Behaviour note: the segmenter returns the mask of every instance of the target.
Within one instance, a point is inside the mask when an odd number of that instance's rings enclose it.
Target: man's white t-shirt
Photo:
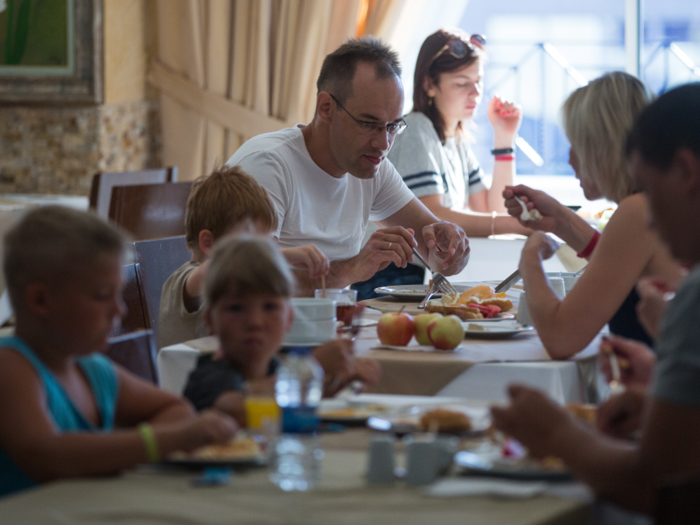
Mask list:
[[[414,196],[392,164],[387,159],[382,162],[376,176],[370,179],[359,179],[349,174],[337,179],[324,171],[314,162],[309,154],[300,128],[296,127],[257,136],[244,143],[227,162],[227,166],[237,165],[253,177],[267,190],[278,216],[278,227],[275,234],[282,249],[312,243],[332,261],[347,259],[359,253],[363,237],[369,221],[381,221],[397,212],[412,200]]]

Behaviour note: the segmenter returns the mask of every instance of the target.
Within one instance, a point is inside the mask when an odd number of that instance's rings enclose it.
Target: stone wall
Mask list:
[[[161,136],[156,101],[136,101],[93,107],[0,107],[0,193],[42,193],[88,195],[92,176],[99,171],[129,171],[160,166]]]

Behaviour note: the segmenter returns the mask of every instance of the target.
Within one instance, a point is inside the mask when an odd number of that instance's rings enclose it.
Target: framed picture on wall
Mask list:
[[[28,103],[33,104],[90,105],[103,102],[103,45],[102,0],[0,0],[0,104]]]

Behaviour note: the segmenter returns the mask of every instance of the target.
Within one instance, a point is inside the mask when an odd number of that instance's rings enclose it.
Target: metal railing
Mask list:
[[[533,43],[514,64],[490,64],[491,68],[507,68],[507,72],[487,87],[484,100],[488,100],[512,81],[515,100],[521,100],[519,94],[533,87],[524,85],[523,70],[534,66],[539,69],[539,110],[534,112],[524,108],[524,123],[516,143],[518,150],[525,156],[519,158],[518,171],[534,173],[556,173],[564,170],[568,171],[568,148],[563,147],[568,142],[563,131],[552,114],[558,112],[563,100],[551,97],[550,93],[554,91],[551,74],[548,70],[548,64],[553,64],[563,77],[563,84],[558,93],[569,93],[571,89],[586,85],[588,80],[577,67],[571,64],[553,44],[546,42]],[[692,76],[700,78],[700,68],[676,42],[664,40],[647,57],[642,70],[646,78],[646,71],[660,56],[664,60],[659,95],[672,86],[672,64],[675,59]],[[621,48],[625,44],[618,42],[610,42],[610,47]],[[605,70],[605,66],[593,66],[586,69]],[[658,85],[658,75],[653,82]]]

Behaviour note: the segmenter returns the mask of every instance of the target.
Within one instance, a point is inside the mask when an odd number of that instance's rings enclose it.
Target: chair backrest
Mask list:
[[[108,218],[110,206],[112,190],[113,186],[122,186],[171,182],[177,182],[178,172],[177,167],[170,167],[166,168],[127,172],[104,172],[98,173],[93,176],[92,184],[90,194],[90,208],[96,211],[97,215],[106,219]]]
[[[125,282],[123,290],[123,299],[127,308],[127,312],[121,322],[121,326],[113,332],[112,336],[143,330],[149,328],[147,321],[147,313],[141,284],[140,267],[138,263],[124,264],[124,270]]]
[[[657,502],[654,519],[655,525],[695,525],[700,523],[700,476],[696,475],[682,476],[667,480],[657,492]]]
[[[192,187],[192,181],[166,184],[153,184],[126,186],[115,186],[112,191],[109,219],[130,233],[135,240],[152,239],[183,235],[185,231],[185,217],[186,203]]]
[[[113,361],[140,377],[157,385],[158,383],[158,375],[156,365],[156,347],[152,331],[150,330],[143,330],[141,331],[124,334],[114,337],[109,340],[109,345],[105,353]]]
[[[140,241],[133,242],[137,262],[140,268],[140,281],[145,301],[145,308],[147,315],[146,321],[149,328],[153,330],[156,341],[158,340],[158,323],[160,300],[164,283],[172,273],[191,259],[184,236]]]

